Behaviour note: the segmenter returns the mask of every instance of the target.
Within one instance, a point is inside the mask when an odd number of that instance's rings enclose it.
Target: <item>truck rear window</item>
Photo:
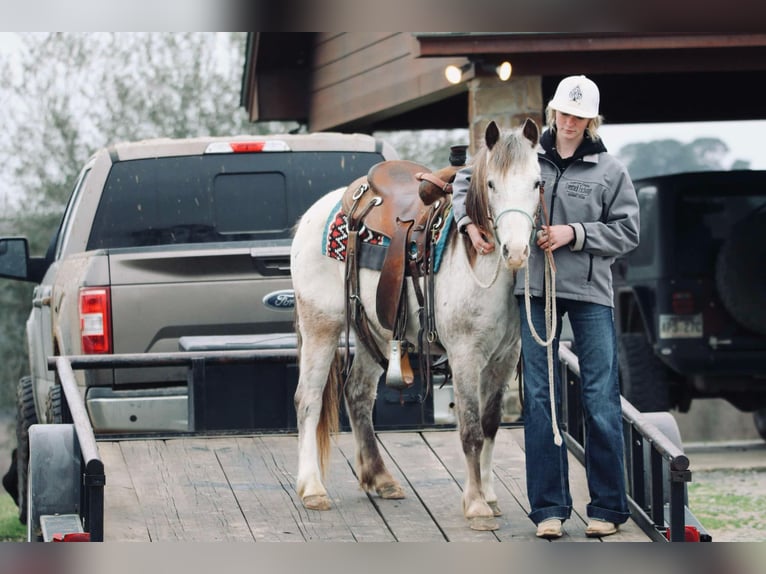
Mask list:
[[[112,168],[105,185],[88,242],[88,249],[131,247],[287,238],[300,215],[320,196],[339,187],[344,187],[368,171],[371,166],[384,159],[377,153],[323,152],[301,152],[203,155],[153,158],[118,162]]]

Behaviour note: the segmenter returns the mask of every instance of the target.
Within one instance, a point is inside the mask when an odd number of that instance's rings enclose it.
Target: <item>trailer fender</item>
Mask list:
[[[28,474],[27,512],[28,542],[42,541],[41,515],[79,514],[81,497],[80,492],[81,458],[79,445],[73,424],[35,424],[29,427],[29,446],[30,450]]]

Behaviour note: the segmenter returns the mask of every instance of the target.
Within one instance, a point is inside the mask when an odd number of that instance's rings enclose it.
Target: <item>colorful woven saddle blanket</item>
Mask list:
[[[339,201],[331,211],[326,224],[324,236],[323,254],[339,261],[345,261],[348,236],[347,225],[347,217],[342,208],[342,201]],[[359,249],[359,265],[365,268],[377,270],[381,269],[391,238],[365,228],[358,234]],[[435,274],[438,270],[453,221],[451,206],[444,216],[444,223],[437,232],[433,242],[435,249],[433,266]]]

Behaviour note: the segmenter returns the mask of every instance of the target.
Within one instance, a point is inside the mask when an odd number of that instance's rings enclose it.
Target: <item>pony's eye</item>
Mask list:
[[[540,180],[535,181],[534,190],[538,190],[541,186],[542,185],[542,181]]]
[[[495,185],[493,180],[488,180],[487,185],[490,190],[494,190],[495,189]]]

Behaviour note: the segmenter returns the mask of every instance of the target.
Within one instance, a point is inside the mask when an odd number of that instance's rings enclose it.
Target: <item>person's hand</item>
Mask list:
[[[494,243],[488,240],[485,235],[475,223],[469,223],[465,228],[465,230],[471,240],[473,246],[477,253],[484,255],[493,252],[495,248]]]
[[[569,245],[574,239],[574,231],[570,225],[554,225],[552,226],[543,226],[541,230],[537,232],[537,245],[542,249],[548,249],[555,250],[563,246]]]

